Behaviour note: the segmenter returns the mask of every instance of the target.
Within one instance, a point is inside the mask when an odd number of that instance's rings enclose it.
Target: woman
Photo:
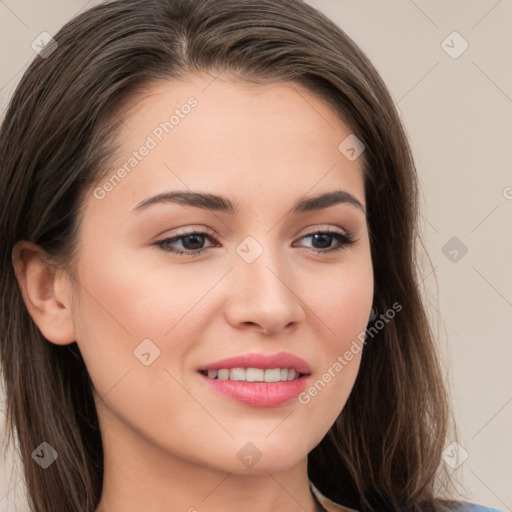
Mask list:
[[[69,22],[33,62],[13,95],[0,135],[2,298],[1,351],[6,389],[8,424],[18,437],[31,507],[35,511],[187,511],[454,510],[464,504],[443,497],[450,482],[441,455],[449,440],[450,413],[437,355],[418,288],[414,252],[416,240],[417,184],[412,155],[390,95],[370,62],[346,34],[315,9],[297,0],[149,0],[121,0],[95,7]]]

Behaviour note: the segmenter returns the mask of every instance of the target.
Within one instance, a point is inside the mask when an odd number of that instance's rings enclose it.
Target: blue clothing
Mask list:
[[[466,503],[454,509],[454,512],[503,512],[497,509],[491,508],[485,506],[472,503]]]
[[[325,512],[358,512],[357,510],[343,506],[329,499],[318,490],[311,480],[309,482],[311,490],[317,502],[318,502]],[[464,503],[453,509],[453,512],[503,512],[499,510],[472,503]]]

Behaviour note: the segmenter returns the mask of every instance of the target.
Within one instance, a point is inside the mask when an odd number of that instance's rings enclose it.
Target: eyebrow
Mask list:
[[[171,203],[205,209],[211,211],[221,212],[233,215],[239,212],[239,205],[224,197],[212,194],[186,191],[174,191],[156,195],[141,201],[133,210],[142,210],[152,205],[160,203]],[[337,190],[330,192],[321,194],[310,198],[298,200],[292,207],[290,211],[294,213],[302,213],[322,210],[337,204],[349,204],[359,209],[366,215],[366,210],[357,198],[348,192],[343,190]]]

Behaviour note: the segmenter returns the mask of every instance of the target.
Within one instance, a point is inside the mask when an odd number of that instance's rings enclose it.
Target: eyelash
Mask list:
[[[167,246],[167,244],[179,241],[184,238],[194,235],[204,236],[209,238],[218,244],[218,242],[214,235],[208,231],[200,229],[182,233],[174,237],[161,240],[154,244],[163,250],[169,252],[179,255],[199,256],[205,251],[213,247],[208,247],[196,250],[192,252],[191,251],[172,249]],[[313,236],[316,234],[326,234],[331,236],[338,240],[339,245],[336,247],[324,250],[311,248],[305,248],[309,251],[318,254],[332,253],[353,245],[357,241],[350,232],[344,233],[331,229],[326,229],[306,234],[299,238],[300,239]]]

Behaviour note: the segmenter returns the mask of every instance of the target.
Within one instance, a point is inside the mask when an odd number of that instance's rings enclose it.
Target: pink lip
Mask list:
[[[258,368],[262,369],[283,368],[294,368],[298,373],[305,374],[310,374],[311,370],[307,362],[303,359],[288,353],[282,352],[273,355],[257,354],[251,354],[223,359],[207,365],[201,366],[199,371],[208,370],[228,369],[237,368]]]
[[[245,404],[256,407],[277,407],[296,398],[306,388],[306,382],[309,377],[305,375],[291,381],[267,383],[268,382],[250,382],[212,379],[202,374],[199,374],[200,378],[204,379],[216,392],[234,399]]]
[[[276,407],[296,398],[306,388],[306,382],[311,372],[309,365],[305,360],[291,354],[282,352],[274,355],[250,354],[225,359],[200,367],[198,371],[238,368],[259,368],[263,369],[280,368],[295,369],[301,376],[295,380],[283,382],[250,382],[212,379],[201,373],[200,377],[206,381],[215,391],[245,404],[257,407]]]

